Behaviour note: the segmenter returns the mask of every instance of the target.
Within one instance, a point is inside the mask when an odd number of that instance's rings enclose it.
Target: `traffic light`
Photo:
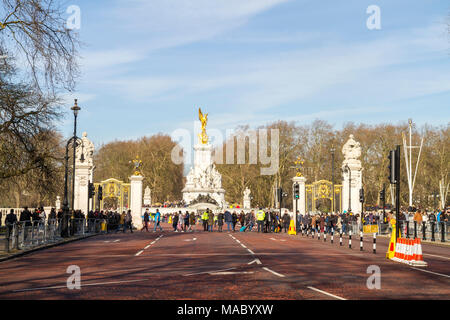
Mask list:
[[[101,201],[103,200],[102,187],[103,186],[99,186],[98,189],[98,200]]]
[[[92,199],[94,197],[95,193],[95,188],[94,183],[90,183],[89,181],[88,189],[88,193],[89,199]]]
[[[385,191],[384,189],[380,191],[380,201],[383,203],[385,203]]]
[[[360,202],[363,203],[364,203],[364,190],[362,187],[360,190]]]
[[[299,184],[296,183],[294,186],[294,199],[299,199],[300,197],[299,188]]]
[[[391,150],[389,153],[388,159],[390,160],[389,167],[388,165],[389,171],[389,176],[388,178],[391,184],[396,184],[396,170],[397,166],[396,165],[396,152],[395,150]]]

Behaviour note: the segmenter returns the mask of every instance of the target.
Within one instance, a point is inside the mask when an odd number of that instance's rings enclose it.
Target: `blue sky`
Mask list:
[[[398,123],[411,118],[418,124],[447,124],[450,119],[450,37],[447,33],[446,21],[450,13],[449,1],[309,0],[73,0],[69,3],[81,7],[81,39],[85,45],[81,52],[81,75],[75,94],[66,96],[68,108],[73,104],[73,97],[78,98],[82,110],[79,123],[80,131],[86,131],[97,146],[116,139],[132,139],[161,132],[170,134],[177,129],[194,130],[198,106],[210,115],[208,127],[225,131],[241,124],[256,126],[278,119],[307,124],[316,119],[324,119],[339,128],[347,121],[374,124],[384,122]],[[367,30],[368,5],[378,5],[381,10],[381,30]],[[59,127],[64,134],[71,135],[72,119],[69,112]]]

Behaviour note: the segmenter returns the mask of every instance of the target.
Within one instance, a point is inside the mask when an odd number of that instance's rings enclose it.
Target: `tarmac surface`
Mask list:
[[[348,249],[348,238],[343,239],[343,246],[339,246],[339,236],[335,236],[333,245],[328,234],[326,240],[299,235],[291,236],[284,233],[230,232],[209,232],[173,232],[168,224],[163,224],[164,232],[148,232],[121,233],[101,235],[28,254],[11,260],[0,262],[0,299],[86,300],[90,299],[213,300],[262,300],[266,299],[323,300],[348,299],[352,300],[395,299],[450,299],[450,247],[428,244],[422,245],[424,259],[429,267],[414,267],[385,259],[389,238],[377,238],[377,254],[372,253],[372,236],[365,235],[363,252],[359,247],[359,235],[352,238],[352,249]],[[71,274],[67,273],[68,266],[79,266],[81,274],[80,289],[67,289],[67,282]],[[368,269],[371,265],[379,267],[381,278],[381,289],[369,289],[367,283],[372,274]],[[198,224],[197,230],[202,230]]]

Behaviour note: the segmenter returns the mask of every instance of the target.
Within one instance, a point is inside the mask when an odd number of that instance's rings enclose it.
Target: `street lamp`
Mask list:
[[[72,210],[74,207],[74,202],[75,180],[75,166],[76,156],[77,138],[76,134],[77,126],[77,118],[80,108],[77,104],[77,99],[75,99],[75,104],[71,109],[74,115],[74,131],[73,136],[68,141],[66,145],[65,164],[64,188],[63,211],[63,218],[61,232],[61,237],[68,237],[69,235],[68,225],[70,213],[68,201],[68,169],[69,151],[69,147],[72,142],[73,148],[73,162],[72,185]],[[84,158],[84,156],[81,157]]]
[[[348,211],[351,212],[351,171],[347,163],[344,168],[344,172],[348,172],[349,174],[349,202]]]
[[[330,151],[331,152],[332,160],[332,193],[333,197],[332,204],[332,211],[334,214],[335,210],[335,190],[334,183],[334,164],[335,150],[333,146]]]

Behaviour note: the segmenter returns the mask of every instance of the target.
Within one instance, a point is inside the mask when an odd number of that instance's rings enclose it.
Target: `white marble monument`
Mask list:
[[[93,163],[93,156],[95,149],[94,145],[91,140],[87,139],[87,134],[88,133],[84,132],[82,137],[81,142],[76,149],[75,176],[75,183],[74,206],[74,210],[81,210],[86,216],[88,212],[88,207],[92,209],[92,200],[88,200],[88,183],[93,181],[93,175],[95,167]]]
[[[342,151],[344,156],[344,160],[342,166],[343,173],[342,204],[343,211],[349,211],[349,208],[354,214],[362,212],[362,205],[359,200],[359,193],[362,186],[362,167],[361,162],[359,159],[361,155],[361,148],[360,143],[354,140],[354,136],[350,135],[349,139],[343,147]],[[351,185],[349,184],[351,179]]]
[[[184,189],[182,190],[185,203],[189,205],[193,205],[200,202],[206,202],[211,204],[211,208],[215,206],[221,208],[226,207],[225,196],[225,191],[222,187],[222,176],[217,170],[213,161],[212,156],[213,146],[208,143],[208,136],[206,135],[207,113],[205,117],[199,109],[199,117],[202,124],[202,132],[199,136],[199,144],[194,146],[194,167],[191,168],[186,178],[186,184]]]
[[[144,206],[151,206],[152,203],[151,198],[151,189],[147,186],[144,193]]]
[[[251,192],[249,188],[247,187],[244,192],[243,203],[244,210],[245,209],[250,209],[251,207]]]

